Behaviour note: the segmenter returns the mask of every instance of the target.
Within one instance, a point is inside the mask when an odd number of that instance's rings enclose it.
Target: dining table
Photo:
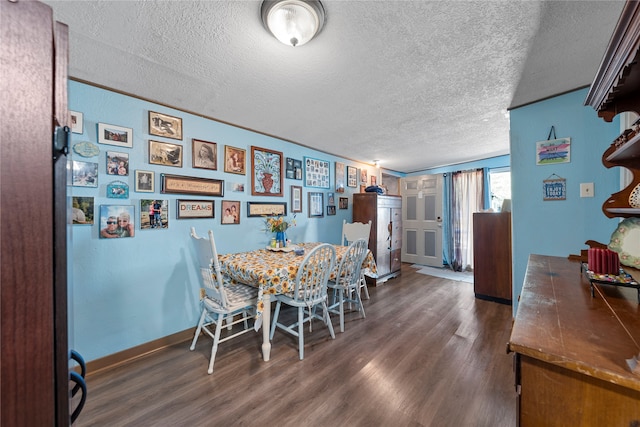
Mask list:
[[[233,281],[259,288],[254,327],[257,332],[262,326],[262,333],[263,337],[262,350],[264,361],[268,361],[270,357],[271,345],[269,337],[271,312],[271,295],[286,294],[293,295],[298,268],[308,252],[323,242],[310,242],[308,243],[300,243],[284,248],[266,248],[245,252],[218,255],[221,268]],[[377,267],[372,253],[369,249],[362,265],[365,276],[376,277]],[[334,268],[330,275],[329,280],[334,280],[341,260],[349,246],[333,245],[336,251],[336,260]],[[304,250],[303,254],[298,255],[300,249]]]

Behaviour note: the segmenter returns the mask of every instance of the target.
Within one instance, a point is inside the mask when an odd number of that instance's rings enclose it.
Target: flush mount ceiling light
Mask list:
[[[294,47],[303,45],[310,41],[313,37],[321,31],[324,23],[324,9],[319,0],[266,0],[262,2],[261,12],[262,20],[264,25],[277,39],[283,43]]]

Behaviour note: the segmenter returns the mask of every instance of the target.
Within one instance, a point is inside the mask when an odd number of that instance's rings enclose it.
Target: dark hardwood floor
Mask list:
[[[195,351],[189,351],[189,342],[163,349],[120,366],[87,375],[88,400],[74,426],[440,426],[516,426],[516,402],[512,356],[505,353],[511,326],[511,306],[475,299],[472,284],[418,274],[409,264],[403,264],[401,276],[369,290],[372,299],[364,301],[367,318],[362,320],[356,310],[346,315],[344,333],[336,332],[336,339],[331,341],[327,328],[319,321],[314,322],[312,332],[305,331],[305,360],[298,360],[297,339],[280,331],[275,332],[270,362],[263,362],[260,351],[261,333],[250,333],[220,345],[212,375],[206,374],[212,339],[206,336],[200,338]],[[334,328],[339,331],[337,316],[332,316]]]

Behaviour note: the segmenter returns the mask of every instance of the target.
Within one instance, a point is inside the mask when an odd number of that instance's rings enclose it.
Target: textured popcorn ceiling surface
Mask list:
[[[48,1],[57,20],[70,26],[70,76],[167,105],[366,163],[380,158],[383,167],[404,173],[506,154],[510,151],[508,109],[591,84],[624,2],[614,1],[323,1],[327,18],[323,32],[308,44],[295,49],[281,44],[262,27],[259,1]],[[190,135],[215,142],[217,135]]]

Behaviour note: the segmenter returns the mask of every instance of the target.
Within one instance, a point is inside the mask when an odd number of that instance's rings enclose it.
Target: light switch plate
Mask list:
[[[594,184],[592,183],[581,183],[580,186],[580,197],[594,197]]]

